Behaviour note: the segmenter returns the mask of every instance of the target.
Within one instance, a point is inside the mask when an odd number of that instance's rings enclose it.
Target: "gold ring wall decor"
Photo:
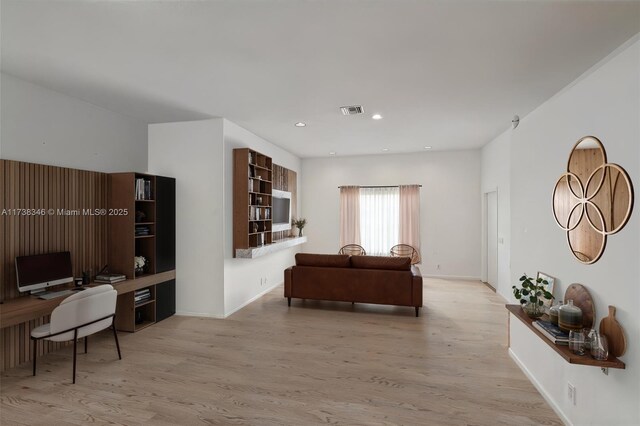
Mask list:
[[[607,162],[606,152],[601,141],[592,135],[581,138],[574,146],[569,157],[566,173],[562,174],[556,183],[553,193],[553,211],[556,222],[567,234],[567,242],[572,253],[577,260],[585,264],[595,263],[603,254],[608,236],[619,232],[629,220],[632,211],[634,198],[632,183],[626,171],[619,165]]]

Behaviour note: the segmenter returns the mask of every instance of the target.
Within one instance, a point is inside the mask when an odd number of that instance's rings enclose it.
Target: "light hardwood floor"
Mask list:
[[[112,337],[106,332],[90,340],[89,355],[79,354],[77,384],[71,385],[71,348],[39,358],[38,376],[31,377],[30,363],[2,373],[0,419],[1,425],[82,425],[90,423],[176,425],[219,424],[281,425],[343,424],[348,425],[507,425],[558,425],[562,423],[507,354],[507,313],[502,300],[481,283],[427,279],[425,283],[425,306],[417,319],[412,308],[294,300],[289,309],[280,287],[225,320],[175,316],[135,334],[120,333],[123,360],[118,362]]]

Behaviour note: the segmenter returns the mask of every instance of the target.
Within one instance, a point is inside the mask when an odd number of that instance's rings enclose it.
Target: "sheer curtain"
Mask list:
[[[370,255],[387,255],[390,249],[393,245],[398,244],[399,238],[399,216],[400,212],[399,191],[399,187],[374,187],[370,188],[360,188],[360,226],[361,244]]]
[[[399,243],[403,244],[407,244],[413,247],[420,253],[420,189],[419,185],[403,185],[399,187],[399,214],[400,218],[399,223]],[[422,258],[420,254],[420,259]]]
[[[340,247],[349,244],[361,244],[360,231],[360,188],[357,186],[344,186],[340,188]]]

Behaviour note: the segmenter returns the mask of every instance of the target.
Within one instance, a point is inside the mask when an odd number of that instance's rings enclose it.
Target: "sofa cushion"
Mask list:
[[[324,254],[297,253],[295,256],[297,266],[331,267],[338,268],[346,268],[350,267],[349,255]]]
[[[411,257],[399,257],[377,256],[351,256],[351,267],[359,269],[370,269],[393,270],[398,270],[407,271],[411,270]]]

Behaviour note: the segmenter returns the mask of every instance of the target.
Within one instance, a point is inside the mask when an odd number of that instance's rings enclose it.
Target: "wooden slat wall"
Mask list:
[[[273,189],[291,192],[292,196],[291,200],[292,218],[297,218],[297,176],[296,172],[275,164],[273,164]],[[273,241],[297,235],[297,230],[294,226],[291,230],[287,231],[273,232]]]
[[[83,209],[107,209],[107,174],[95,172],[5,160],[0,160],[0,297],[4,300],[20,297],[30,297],[18,294],[15,273],[15,256],[61,251],[71,251],[74,276],[81,277],[82,271],[91,270],[93,276],[107,263],[107,216],[82,214]],[[38,320],[0,329],[0,372],[31,360],[30,339],[30,329],[49,321],[47,316]],[[24,216],[2,214],[4,209],[55,209],[55,214]],[[60,347],[60,343],[40,342],[40,353],[44,354]],[[80,215],[59,215],[57,209],[80,210]]]

